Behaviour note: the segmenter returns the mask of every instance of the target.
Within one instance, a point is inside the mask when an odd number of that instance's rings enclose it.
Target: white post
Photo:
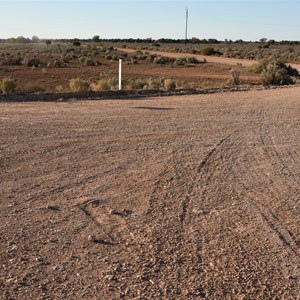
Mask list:
[[[122,59],[119,59],[119,90],[123,89],[122,88]]]

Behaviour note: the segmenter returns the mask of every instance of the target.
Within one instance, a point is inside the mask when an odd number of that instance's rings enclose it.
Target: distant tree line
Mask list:
[[[17,37],[13,37],[6,39],[0,39],[0,43],[18,43],[25,44],[43,42],[48,45],[52,42],[69,43],[73,43],[78,44],[87,42],[92,43],[90,42],[98,43],[102,42],[121,43],[142,43],[157,44],[159,47],[159,43],[170,44],[227,44],[247,44],[256,43],[268,45],[300,45],[300,41],[294,41],[284,40],[280,41],[270,40],[263,38],[258,41],[246,41],[239,39],[234,41],[230,39],[220,40],[212,38],[208,39],[201,39],[194,37],[187,39],[180,39],[162,38],[158,39],[146,38],[145,39],[139,38],[129,38],[121,39],[117,38],[111,39],[103,39],[96,35],[91,38],[87,39],[80,39],[76,38],[70,39],[40,39],[36,36],[34,36],[30,39],[22,36]]]

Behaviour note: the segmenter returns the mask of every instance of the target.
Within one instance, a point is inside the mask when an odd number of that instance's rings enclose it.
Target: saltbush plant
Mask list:
[[[272,62],[267,65],[263,70],[261,74],[264,84],[279,85],[289,85],[295,83],[289,74],[287,69],[276,62]]]
[[[272,60],[263,60],[252,66],[251,66],[249,70],[255,73],[260,73],[264,84],[277,85],[289,85],[294,83],[294,81],[292,77],[299,78],[299,74],[298,70],[280,61],[275,59],[270,59]]]

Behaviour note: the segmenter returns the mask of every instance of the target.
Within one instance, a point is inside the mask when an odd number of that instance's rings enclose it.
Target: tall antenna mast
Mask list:
[[[186,24],[185,39],[187,43],[188,33],[188,9],[186,6]]]

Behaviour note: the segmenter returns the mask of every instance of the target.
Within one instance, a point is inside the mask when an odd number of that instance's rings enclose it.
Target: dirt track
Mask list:
[[[50,103],[0,103],[1,145],[0,260],[0,299],[300,299],[300,172],[300,87],[286,89],[138,100]]]

